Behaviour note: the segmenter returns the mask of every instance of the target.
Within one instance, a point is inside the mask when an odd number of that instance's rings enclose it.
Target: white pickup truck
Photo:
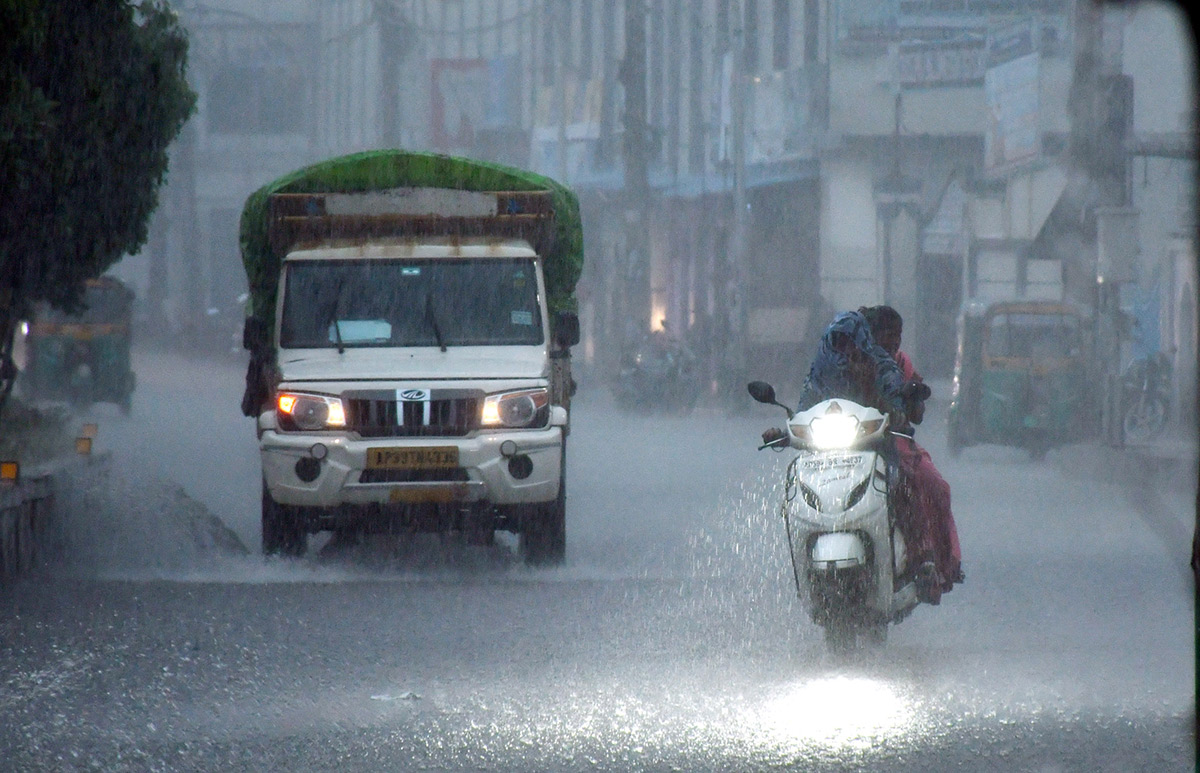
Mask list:
[[[471,544],[489,544],[498,529],[516,533],[526,562],[549,565],[564,560],[566,511],[565,454],[571,392],[569,347],[579,342],[578,318],[571,311],[550,311],[546,262],[555,247],[555,212],[549,191],[479,191],[426,187],[396,187],[366,191],[274,192],[266,196],[267,238],[279,264],[271,321],[256,315],[247,320],[245,345],[253,352],[243,409],[256,417],[262,464],[262,546],[265,554],[303,555],[309,534],[323,530],[357,532],[461,531]]]

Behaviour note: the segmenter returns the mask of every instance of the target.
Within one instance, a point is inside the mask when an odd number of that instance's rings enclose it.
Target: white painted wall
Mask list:
[[[836,157],[824,159],[821,164],[820,275],[822,294],[836,309],[851,309],[880,302],[881,285],[876,210],[874,201],[872,165],[869,158]]]
[[[1049,165],[1021,170],[1008,179],[1006,188],[1005,237],[1010,238],[1032,240],[1036,237],[1066,186],[1067,172],[1065,166]]]
[[[1129,6],[1128,21],[1124,28],[1123,70],[1134,78],[1134,113],[1133,126],[1135,133],[1179,132],[1191,130],[1190,123],[1195,111],[1195,94],[1196,54],[1187,19],[1178,3],[1159,0],[1144,0]]]
[[[888,135],[894,132],[894,93],[892,62],[885,50],[874,56],[834,56],[830,68],[830,130],[839,135]],[[983,85],[965,87],[903,88],[901,130],[906,135],[952,136],[957,135],[982,135],[986,128],[987,113]],[[1068,56],[1040,58],[1040,123],[1043,132],[1066,132],[1069,127],[1068,96],[1072,75],[1072,63]]]

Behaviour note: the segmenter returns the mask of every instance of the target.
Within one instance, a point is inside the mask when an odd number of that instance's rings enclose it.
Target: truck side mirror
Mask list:
[[[579,344],[581,336],[579,320],[577,314],[567,311],[560,311],[555,314],[553,322],[553,333],[555,343],[561,347],[567,348]]]
[[[252,351],[264,349],[269,346],[269,328],[264,320],[255,316],[250,316],[245,319],[243,330],[243,348]]]

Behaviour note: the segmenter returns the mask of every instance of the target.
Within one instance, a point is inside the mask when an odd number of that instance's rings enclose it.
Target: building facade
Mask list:
[[[1115,205],[1141,245],[1113,304],[1155,308],[1140,329],[1156,329],[1159,348],[1195,349],[1193,181],[1193,56],[1175,6],[1152,2],[1106,6],[1089,17],[1087,0],[881,0],[452,0],[313,0],[309,2],[185,3],[179,9],[193,36],[192,78],[202,100],[175,157],[156,239],[139,259],[149,275],[167,258],[170,279],[149,281],[166,306],[199,309],[242,280],[233,253],[237,213],[250,190],[301,163],[354,150],[394,146],[473,156],[541,171],[575,187],[584,206],[586,262],[579,293],[584,335],[577,365],[602,378],[612,373],[624,347],[640,334],[664,326],[697,349],[712,393],[739,394],[750,375],[798,386],[820,329],[835,310],[888,301],[906,316],[905,345],[929,376],[950,374],[954,321],[964,301],[994,296],[1061,297],[1096,310],[1099,302],[1096,234],[1075,224]],[[1114,195],[1071,154],[1092,121],[1127,125],[1114,153],[1124,189]],[[1133,356],[1126,338],[1119,357]]]

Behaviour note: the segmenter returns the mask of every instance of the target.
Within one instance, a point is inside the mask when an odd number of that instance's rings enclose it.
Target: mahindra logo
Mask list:
[[[399,392],[399,398],[403,401],[423,401],[429,399],[429,393],[427,390],[419,389],[407,389]]]

